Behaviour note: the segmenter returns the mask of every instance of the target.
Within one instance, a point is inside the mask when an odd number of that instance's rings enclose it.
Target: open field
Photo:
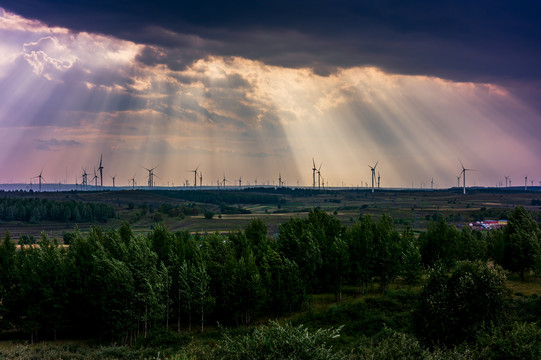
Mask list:
[[[481,189],[471,190],[464,196],[460,189],[438,190],[378,190],[374,193],[367,189],[351,190],[315,190],[280,188],[272,189],[266,188],[240,190],[222,190],[204,191],[209,196],[201,201],[188,200],[200,191],[137,191],[69,192],[0,192],[0,197],[21,198],[35,198],[59,201],[75,201],[110,204],[115,208],[116,218],[98,224],[106,229],[119,227],[122,222],[128,221],[136,233],[147,233],[156,219],[156,214],[161,205],[180,206],[195,206],[200,210],[198,215],[181,217],[164,214],[158,216],[171,231],[208,232],[224,232],[244,228],[252,218],[261,218],[268,227],[269,236],[275,235],[279,229],[279,225],[293,217],[305,216],[310,209],[316,207],[335,214],[342,223],[347,225],[358,219],[361,214],[368,214],[378,217],[385,213],[392,216],[398,227],[409,225],[415,230],[425,230],[428,221],[438,216],[442,216],[449,222],[461,227],[474,220],[505,218],[506,212],[519,205],[538,214],[533,218],[539,219],[539,206],[532,206],[532,200],[541,198],[541,192],[537,187],[533,190]],[[42,231],[59,240],[64,232],[72,230],[75,224],[71,222],[41,222],[37,224],[0,221],[0,229],[2,233],[9,230],[15,239],[24,234],[39,236]],[[221,207],[224,203],[217,199],[224,194],[232,198],[237,195],[250,201],[229,201],[226,206],[250,212],[242,214],[221,214]],[[258,203],[250,199],[252,195],[273,197],[269,203]],[[93,223],[77,223],[79,228],[84,234]],[[206,210],[215,214],[212,219],[206,219],[203,214]]]

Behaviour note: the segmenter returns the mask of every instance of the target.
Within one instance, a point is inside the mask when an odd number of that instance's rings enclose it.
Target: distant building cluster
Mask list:
[[[502,227],[507,225],[507,220],[485,220],[481,221],[477,221],[469,224],[470,227],[475,230],[487,230],[498,229]]]

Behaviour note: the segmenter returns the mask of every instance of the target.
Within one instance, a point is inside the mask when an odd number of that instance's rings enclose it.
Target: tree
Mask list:
[[[541,250],[540,246],[541,232],[538,225],[524,208],[519,206],[509,213],[508,225],[504,228],[503,243],[503,258],[501,264],[503,268],[515,273],[519,273],[521,279],[524,279],[525,272],[531,270],[539,271],[541,264]]]
[[[422,274],[422,270],[421,255],[418,247],[417,246],[413,232],[411,228],[407,227],[403,232],[401,238],[401,258],[402,264],[400,273],[407,285],[416,285]]]
[[[486,263],[464,261],[459,263],[448,274],[442,265],[432,269],[428,280],[419,297],[419,302],[414,315],[416,328],[419,337],[433,344],[455,345],[465,340],[471,340],[478,330],[488,326],[501,324],[505,320],[507,311],[509,310],[510,292],[505,285],[505,276],[498,270],[487,266]]]
[[[372,280],[374,268],[374,236],[376,224],[370,215],[364,215],[359,222],[356,222],[347,233],[349,241],[349,249],[350,277],[354,284],[358,286],[359,293],[363,293]]]
[[[301,277],[306,286],[308,292],[317,290],[318,284],[318,278],[317,273],[320,268],[322,260],[321,251],[314,234],[317,231],[311,223],[298,218],[294,218],[280,226],[279,236],[276,240],[276,251],[282,256],[291,260],[297,264],[301,273]]]
[[[193,266],[192,276],[191,280],[192,282],[193,300],[196,311],[200,317],[201,332],[204,332],[204,325],[205,317],[212,309],[215,303],[215,299],[211,296],[210,289],[210,278],[207,273],[205,264],[201,261],[197,261]]]
[[[6,232],[4,240],[0,245],[0,328],[9,328],[9,301],[8,299],[13,292],[13,289],[15,285],[15,262],[16,250],[15,245],[11,239],[10,233]]]
[[[454,265],[458,258],[458,244],[459,231],[452,225],[447,224],[443,218],[440,218],[440,221],[429,223],[427,231],[419,235],[420,250],[423,262],[426,267],[431,267],[440,262],[449,269]]]

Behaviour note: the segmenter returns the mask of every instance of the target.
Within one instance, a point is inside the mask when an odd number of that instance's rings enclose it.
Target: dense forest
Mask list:
[[[28,222],[36,225],[42,221],[54,221],[70,223],[85,222],[106,222],[107,219],[115,217],[115,211],[112,205],[96,203],[87,203],[72,201],[56,201],[44,199],[31,198],[27,199],[7,198],[0,198],[0,221],[15,221]]]
[[[244,229],[225,234],[192,235],[186,232],[171,233],[157,222],[147,236],[135,236],[127,222],[117,229],[106,231],[94,226],[85,237],[76,228],[70,235],[70,247],[62,247],[44,234],[37,245],[16,247],[8,232],[0,247],[0,326],[5,331],[17,330],[26,334],[31,343],[44,338],[57,338],[59,333],[75,333],[98,339],[103,343],[135,345],[158,331],[164,339],[175,333],[203,333],[209,324],[235,329],[261,318],[275,318],[301,311],[310,314],[310,298],[316,294],[331,293],[339,305],[345,288],[360,296],[377,288],[383,300],[367,299],[362,306],[373,306],[373,311],[410,305],[397,321],[387,315],[371,326],[373,333],[367,333],[366,324],[348,328],[357,318],[372,316],[366,308],[348,308],[348,315],[337,307],[330,318],[341,319],[346,327],[327,327],[325,318],[307,314],[306,320],[321,327],[309,328],[302,324],[272,322],[239,336],[233,336],[227,331],[218,343],[193,348],[185,341],[175,358],[247,358],[329,359],[340,358],[363,359],[404,358],[537,358],[541,355],[540,302],[538,298],[516,300],[505,286],[505,273],[516,273],[521,279],[541,269],[541,229],[524,208],[518,207],[509,214],[509,224],[503,229],[480,233],[465,227],[460,230],[440,219],[417,237],[409,227],[399,234],[392,218],[386,215],[377,220],[365,215],[349,227],[343,226],[337,218],[314,208],[306,218],[293,218],[281,225],[278,236],[268,239],[266,225],[256,218]],[[394,282],[399,282],[408,289],[395,304],[387,288]],[[331,351],[341,333],[348,333],[350,346],[343,344]]]

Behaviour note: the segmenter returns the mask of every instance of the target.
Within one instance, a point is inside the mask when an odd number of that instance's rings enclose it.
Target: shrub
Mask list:
[[[339,336],[340,328],[336,329],[320,329],[312,332],[302,325],[294,326],[288,323],[281,325],[277,322],[271,321],[268,326],[262,326],[255,328],[253,332],[248,335],[232,337],[226,334],[224,340],[217,344],[217,357],[221,359],[250,359],[254,360],[263,359],[304,359],[321,360],[342,359],[344,355],[339,352],[334,350],[329,344],[331,341]]]
[[[503,323],[506,317],[506,313],[510,308],[510,292],[505,285],[505,276],[499,271],[493,268],[489,268],[485,263],[462,261],[447,274],[441,266],[432,271],[426,284],[421,292],[418,305],[415,311],[416,330],[419,336],[430,343],[437,344],[454,345],[466,340],[472,340],[478,330]]]

